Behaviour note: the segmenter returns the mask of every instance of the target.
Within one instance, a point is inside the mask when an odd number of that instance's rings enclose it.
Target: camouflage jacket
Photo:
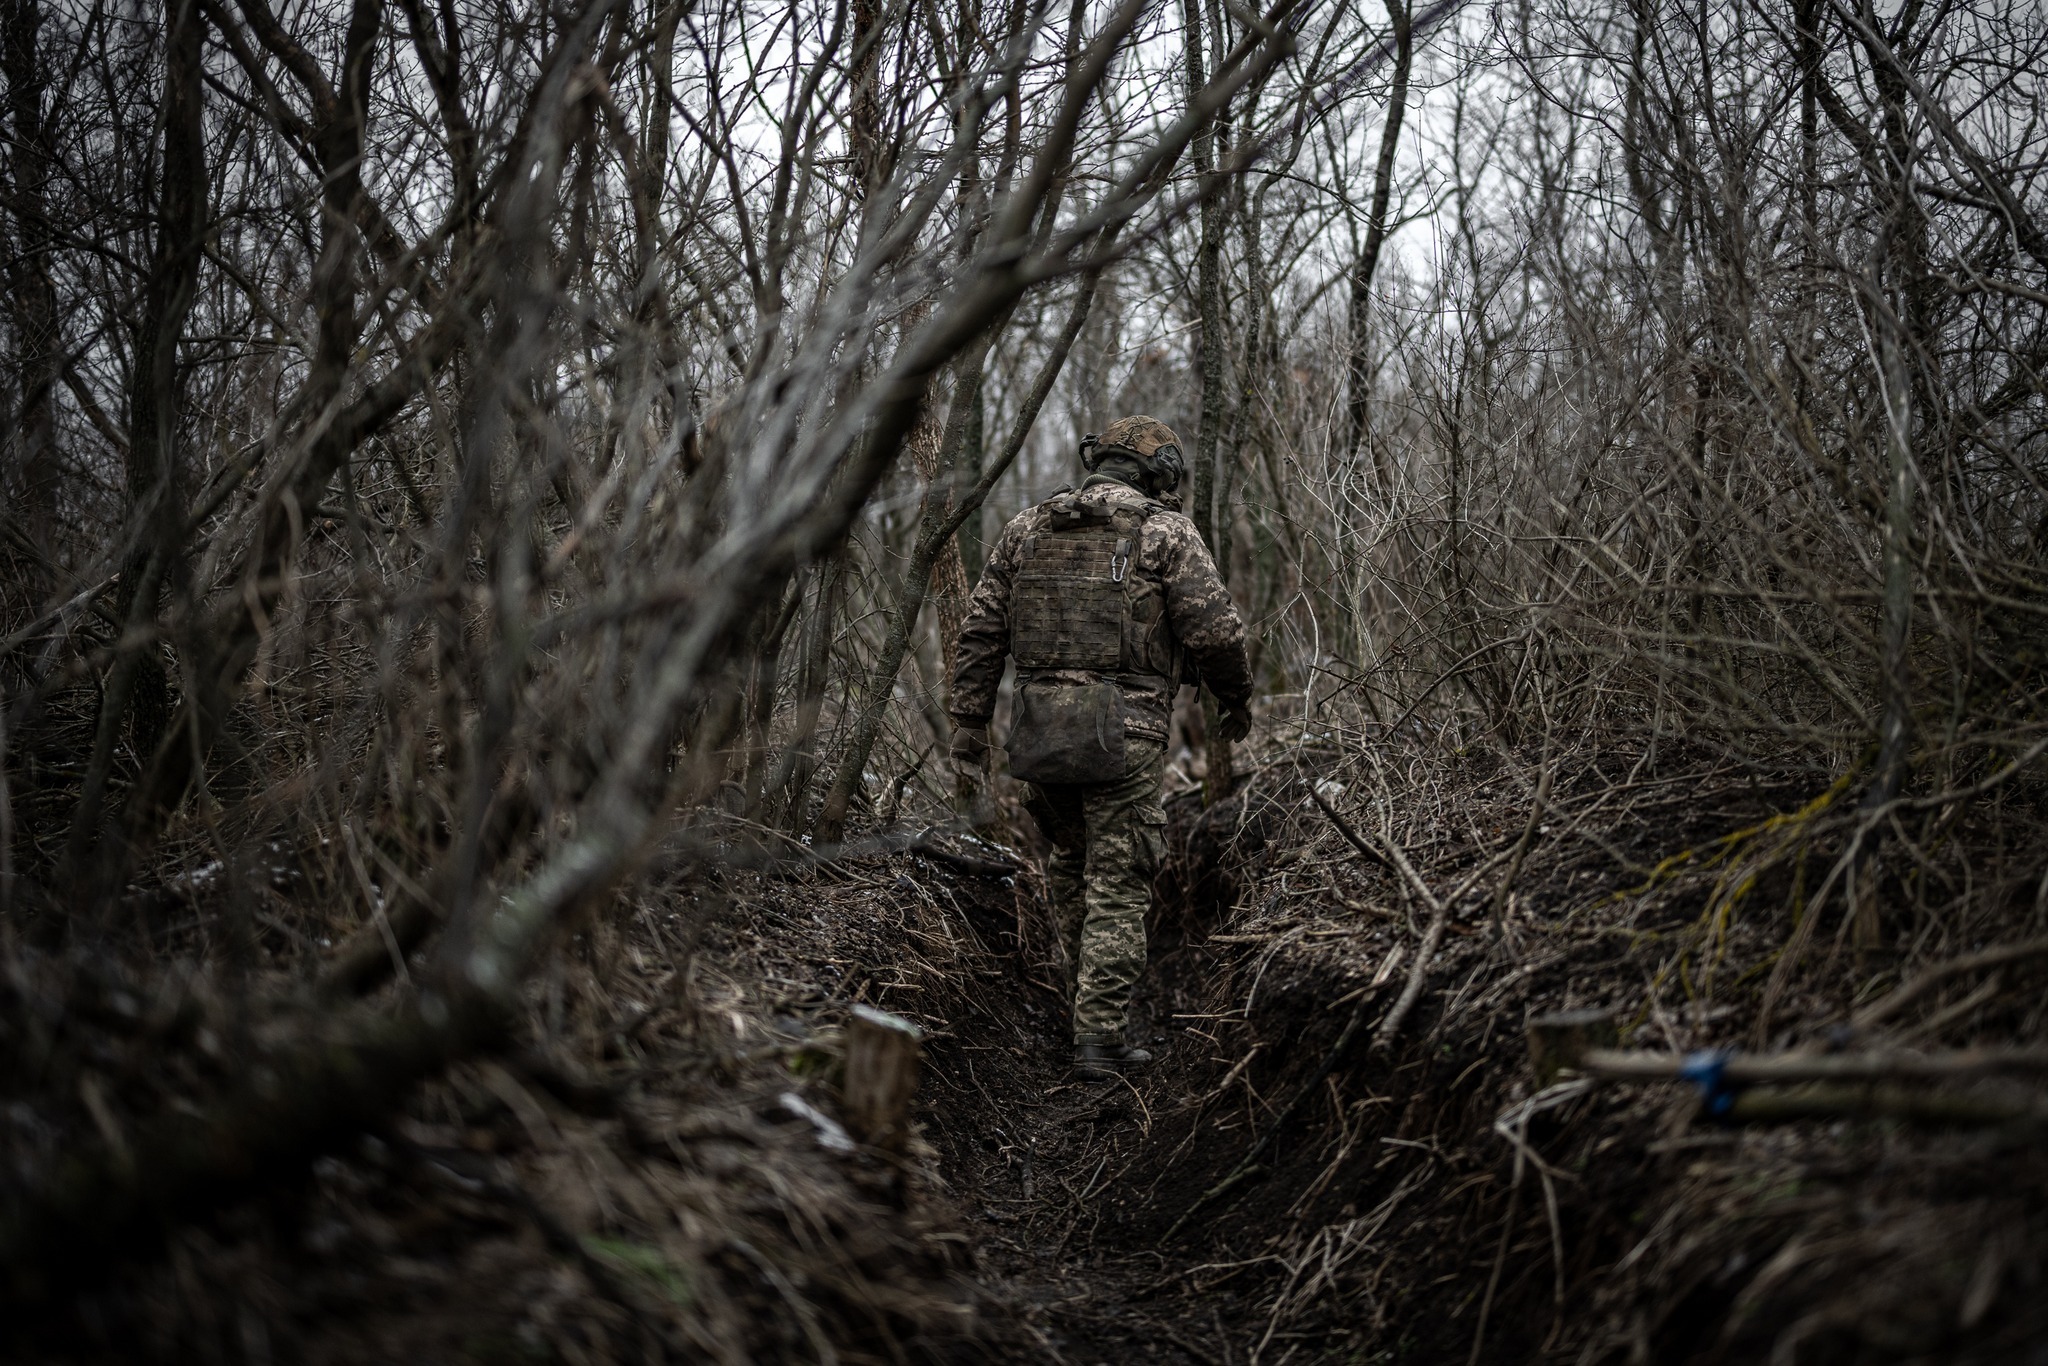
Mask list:
[[[1206,683],[1226,709],[1248,702],[1252,689],[1244,625],[1192,521],[1179,512],[1155,510],[1143,523],[1130,568],[1141,592],[1156,594],[1179,661],[1179,678],[1148,672],[1110,674],[1120,688],[1126,733],[1164,740],[1175,691],[1181,681]],[[1006,525],[973,592],[959,639],[950,710],[959,726],[985,727],[993,714],[1005,662],[1012,649],[1011,597],[1026,539],[1049,524],[1047,506],[1043,503],[1022,512]],[[1160,506],[1132,487],[1098,476],[1076,495],[1078,501],[1100,508]],[[1057,670],[1043,675],[1068,682],[1092,682],[1103,675],[1087,670]]]

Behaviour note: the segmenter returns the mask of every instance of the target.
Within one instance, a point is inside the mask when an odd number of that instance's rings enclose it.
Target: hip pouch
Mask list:
[[[1113,682],[1075,683],[1034,680],[1020,682],[1015,697],[1015,717],[1007,742],[1010,772],[1017,778],[1039,784],[1100,783],[1114,781],[1125,776],[1125,731],[1119,690]]]

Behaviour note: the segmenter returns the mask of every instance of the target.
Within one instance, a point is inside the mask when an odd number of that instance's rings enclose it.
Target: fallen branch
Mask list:
[[[2048,1074],[2048,1048],[2008,1049],[1977,1049],[1928,1054],[1877,1052],[1830,1054],[1789,1054],[1760,1057],[1724,1056],[1716,1054],[1679,1055],[1636,1051],[1590,1048],[1572,1065],[1585,1075],[1613,1081],[1667,1081],[1700,1079],[1710,1067],[1715,1078],[1730,1086],[1819,1081],[1956,1080],[1994,1076]]]
[[[2048,1121],[2048,1099],[2037,1097],[2025,1099],[1948,1094],[1898,1086],[1832,1086],[1809,1087],[1790,1091],[1751,1092],[1736,1096],[1723,1117],[1730,1122],[1781,1122],[1801,1119],[1856,1117],[1901,1119],[1912,1123],[1941,1126],[1981,1126]]]
[[[1528,1025],[1533,1062],[1540,1078],[1565,1066],[1587,1079],[1612,1082],[1689,1082],[1700,1087],[1703,1110],[1722,1122],[1778,1122],[1805,1118],[1882,1117],[1935,1125],[1991,1125],[2025,1121],[2048,1121],[2048,1097],[1958,1094],[1890,1083],[1963,1081],[1994,1077],[2048,1074],[2048,1048],[1978,1049],[1926,1054],[1896,1051],[1739,1057],[1723,1050],[1682,1055],[1586,1046],[1612,1030],[1590,1011],[1537,1018]]]
[[[1440,944],[1448,921],[1449,902],[1437,900],[1418,882],[1418,888],[1432,912],[1402,991],[1382,1021],[1374,1036],[1374,1048],[1384,1048],[1390,1042],[1421,994],[1427,971]]]
[[[1390,840],[1376,848],[1311,786],[1310,796],[1343,837],[1364,857],[1398,873],[1433,912],[1402,992],[1375,1033],[1375,1047],[1382,1047],[1392,1037],[1420,994],[1427,970],[1443,935],[1450,905],[1479,875],[1472,875],[1449,900],[1439,900],[1396,844]]]
[[[667,866],[672,867],[691,859],[716,861],[720,866],[758,872],[777,879],[845,866],[857,860],[909,854],[933,861],[967,876],[996,880],[1021,874],[1024,865],[1001,847],[975,837],[969,840],[987,855],[964,852],[941,839],[944,827],[914,831],[890,831],[839,844],[805,845],[782,833],[764,829],[764,833],[787,846],[786,852],[774,852],[763,843],[673,836],[667,842]]]
[[[1896,1014],[1902,1009],[1948,978],[2037,956],[2048,956],[2048,936],[1985,949],[1932,966],[1852,1017],[1851,1026],[1859,1030],[1870,1028]]]
[[[1338,832],[1362,857],[1392,871],[1395,866],[1384,854],[1369,845],[1366,841],[1335,808],[1311,787],[1309,793],[1316,804]]]
[[[1512,851],[1508,869],[1494,891],[1489,907],[1489,923],[1493,934],[1497,939],[1504,931],[1507,905],[1529,849],[1533,844],[1548,805],[1554,772],[1549,756],[1549,741],[1546,735],[1545,752],[1529,814],[1521,835]]]
[[[1473,870],[1444,898],[1438,899],[1422,881],[1396,845],[1389,841],[1386,846],[1426,904],[1431,908],[1432,915],[1401,994],[1382,1021],[1374,1039],[1374,1048],[1384,1048],[1389,1044],[1421,994],[1425,979],[1446,928],[1450,910],[1477,882],[1515,852],[1513,848],[1502,850]]]

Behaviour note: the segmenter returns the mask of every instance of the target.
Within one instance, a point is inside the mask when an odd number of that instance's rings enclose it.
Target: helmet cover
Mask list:
[[[1179,483],[1185,472],[1184,458],[1177,435],[1163,423],[1149,415],[1130,415],[1115,420],[1100,435],[1084,438],[1081,452],[1084,465],[1092,473],[1106,456],[1124,453],[1134,458],[1144,473],[1160,492],[1171,492]]]

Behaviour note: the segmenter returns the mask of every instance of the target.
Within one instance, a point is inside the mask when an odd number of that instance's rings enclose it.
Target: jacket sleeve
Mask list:
[[[1021,539],[1022,515],[1006,525],[988,559],[970,599],[957,644],[955,669],[948,709],[958,726],[970,728],[986,727],[994,713],[998,691],[1011,643],[1009,604]]]
[[[1181,516],[1171,517],[1163,574],[1168,620],[1175,635],[1190,657],[1201,678],[1226,710],[1247,705],[1253,690],[1245,627],[1206,547],[1202,543],[1191,521]]]

